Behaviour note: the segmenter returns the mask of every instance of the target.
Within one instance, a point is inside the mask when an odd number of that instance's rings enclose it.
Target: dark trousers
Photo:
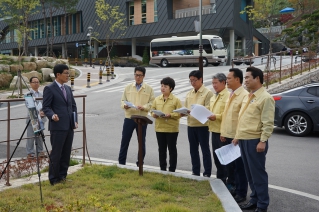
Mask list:
[[[177,163],[177,147],[176,149],[177,142],[178,132],[169,133],[167,132],[156,132],[157,141],[158,141],[159,161],[161,170],[167,171],[167,159],[166,161],[167,155],[167,148],[169,152],[169,171],[174,172],[175,172]]]
[[[50,158],[51,162],[49,164],[49,180],[53,183],[59,181],[64,178],[66,178],[69,165],[74,133],[73,129],[70,128],[69,130],[56,130],[50,131],[50,140],[52,148],[52,150],[50,154]],[[52,161],[53,167],[51,164]]]
[[[236,187],[236,194],[242,197],[247,197],[248,183],[243,162],[242,157],[240,157],[238,158],[226,166],[227,168],[227,174],[228,178],[227,181],[230,179],[234,179],[234,183]],[[233,139],[231,138],[226,138],[227,145],[231,143]]]
[[[134,120],[127,118],[124,119],[124,120],[122,132],[122,137],[121,144],[118,161],[119,161],[119,164],[121,164],[125,165],[126,163],[127,153],[130,141],[134,130],[136,131],[136,134],[138,134],[138,125]],[[143,162],[146,152],[145,141],[147,125],[143,125],[142,127],[143,151]],[[138,163],[138,154],[137,156],[137,165]]]
[[[212,167],[211,154],[209,144],[209,133],[208,128],[207,126],[201,127],[189,127],[189,125],[187,129],[188,131],[188,136],[190,147],[190,151],[192,166],[192,170],[194,175],[200,175],[200,167],[201,167],[199,151],[199,144],[201,147],[203,157],[204,175],[210,176]]]
[[[249,140],[239,140],[239,143],[241,151],[242,158],[246,174],[252,192],[250,196],[250,200],[253,204],[257,204],[257,207],[263,209],[267,209],[269,204],[268,181],[268,175],[265,168],[266,159],[266,155],[268,150],[268,141],[266,144],[266,148],[264,152],[257,152],[256,149],[257,145],[260,141],[260,139],[253,139]]]
[[[216,149],[220,148],[225,145],[226,145],[226,142],[221,142],[220,137],[220,133],[218,133],[212,132],[212,146],[214,162],[217,170],[216,176],[217,178],[222,180],[225,184],[226,183],[227,175],[227,171],[226,166],[221,164],[215,152]]]

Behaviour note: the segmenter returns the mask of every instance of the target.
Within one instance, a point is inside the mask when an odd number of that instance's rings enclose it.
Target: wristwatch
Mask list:
[[[265,141],[260,141],[263,143],[267,142],[267,140]]]

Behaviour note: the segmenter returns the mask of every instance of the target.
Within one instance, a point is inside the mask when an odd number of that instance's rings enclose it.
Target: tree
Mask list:
[[[106,47],[107,57],[106,62],[107,60],[110,65],[111,63],[110,53],[113,47],[115,41],[114,37],[116,33],[120,33],[117,37],[117,39],[124,35],[124,32],[123,32],[126,28],[126,19],[124,14],[120,12],[119,13],[120,9],[119,6],[112,6],[109,4],[104,0],[96,0],[95,4],[95,8],[97,16],[98,16],[99,20],[96,20],[98,25],[104,25],[104,29],[108,29],[105,36],[106,40]]]
[[[54,5],[55,0],[40,0],[41,5],[42,7],[42,11],[44,23],[44,30],[46,33],[46,56],[54,56],[53,49],[54,35],[54,31],[53,16],[55,12],[56,12],[58,8],[55,8]],[[49,25],[51,33],[50,37],[48,34],[47,10],[49,14]]]
[[[308,10],[312,11],[318,8],[319,6],[319,1],[317,0],[288,0],[289,3],[296,9],[300,9],[303,15],[303,12],[304,14],[306,10]]]
[[[255,7],[251,5],[246,6],[243,11],[239,12],[242,14],[246,13],[250,21],[256,22],[257,23],[261,23],[264,27],[269,28],[269,54],[266,67],[265,66],[265,70],[269,71],[270,69],[270,65],[271,61],[270,59],[270,55],[272,51],[272,43],[271,36],[272,16],[274,15],[275,9],[277,6],[278,1],[272,0],[255,0]]]
[[[143,52],[143,56],[142,60],[143,64],[149,64],[149,54],[148,49],[149,48],[145,47]]]
[[[39,6],[39,0],[30,0],[26,1],[22,0],[0,0],[0,10],[1,12],[0,17],[4,18],[8,25],[10,30],[16,30],[17,34],[17,38],[19,49],[19,56],[23,55],[28,55],[28,40],[30,39],[29,34],[31,30],[29,27],[29,18],[33,15],[39,12],[36,7]],[[21,46],[23,46],[23,50],[21,53]]]
[[[76,7],[79,1],[80,0],[54,0],[53,3],[53,5],[54,7],[62,10],[64,14],[64,25],[65,29],[64,34],[64,41],[65,51],[62,53],[64,58],[66,58],[68,57],[67,50],[67,27],[66,20],[69,15],[76,13]]]

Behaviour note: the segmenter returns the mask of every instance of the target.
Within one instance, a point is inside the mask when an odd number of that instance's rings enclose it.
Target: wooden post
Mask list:
[[[139,175],[142,176],[143,176],[143,153],[144,155],[143,148],[143,135],[142,126],[144,125],[151,124],[154,122],[144,116],[134,115],[132,115],[131,118],[132,119],[138,124],[138,138],[139,148],[138,152],[139,164],[138,163],[139,169]]]

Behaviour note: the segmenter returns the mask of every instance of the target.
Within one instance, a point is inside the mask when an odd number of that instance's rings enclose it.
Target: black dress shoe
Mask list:
[[[267,212],[267,209],[256,208],[255,212]]]
[[[50,181],[50,184],[53,186],[57,184],[63,182],[60,180],[58,181]]]
[[[245,210],[256,209],[257,208],[257,204],[254,204],[250,202],[248,202],[245,204],[239,205],[240,208]]]
[[[243,196],[236,195],[234,198],[237,203],[240,203],[246,200],[246,197],[241,197]]]

